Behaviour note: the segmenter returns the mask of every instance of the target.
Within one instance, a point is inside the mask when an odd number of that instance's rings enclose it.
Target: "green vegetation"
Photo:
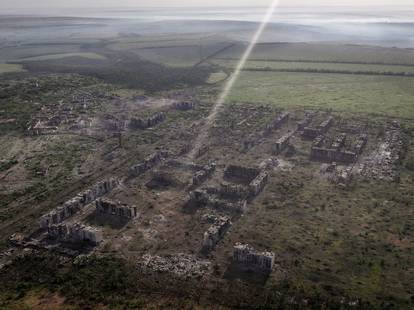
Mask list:
[[[107,58],[97,53],[90,53],[84,52],[86,53],[69,53],[55,54],[38,56],[25,58],[20,59],[20,61],[35,61],[52,60],[65,58],[72,57],[79,57],[91,59],[94,59],[103,60]]]
[[[335,111],[354,114],[358,113],[414,119],[414,87],[413,89],[414,78],[398,77],[366,76],[356,76],[332,74],[298,73],[252,72],[243,72],[227,102],[241,104],[245,103],[268,104],[283,108],[331,109]]]
[[[22,65],[16,64],[4,64],[0,63],[0,74],[7,73],[22,72],[24,71],[22,67]]]

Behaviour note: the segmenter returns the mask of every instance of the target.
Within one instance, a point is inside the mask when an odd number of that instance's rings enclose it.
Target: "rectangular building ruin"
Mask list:
[[[130,176],[135,177],[136,177],[150,170],[167,158],[169,156],[168,152],[163,151],[159,151],[150,155],[144,159],[144,161],[130,168],[129,171]]]
[[[93,186],[91,188],[80,193],[76,196],[50,212],[42,216],[40,220],[40,228],[45,229],[52,225],[61,223],[79,211],[85,206],[100,197],[110,192],[120,184],[119,179],[111,178],[106,180],[99,182]]]
[[[201,184],[214,174],[216,168],[216,164],[215,163],[211,163],[202,167],[202,169],[198,170],[194,175],[192,179],[192,184],[193,186],[197,186]]]
[[[130,219],[134,219],[138,217],[139,215],[137,211],[137,207],[133,206],[129,206],[124,204],[107,199],[99,199],[95,202],[96,204],[96,211],[99,213],[115,216],[122,218]]]
[[[208,207],[214,209],[232,212],[243,213],[247,210],[247,200],[243,199],[238,199],[230,200],[222,198],[217,194],[210,192],[205,189],[198,189],[193,191],[189,194],[191,202],[199,205]]]
[[[266,185],[268,181],[268,173],[264,171],[263,171],[254,179],[253,179],[249,185],[249,189],[250,195],[251,197],[255,197],[260,194]]]
[[[101,230],[96,228],[79,224],[58,224],[52,225],[48,228],[48,235],[50,238],[59,240],[59,241],[76,243],[83,242],[87,242],[96,245],[103,241],[103,235]]]
[[[146,129],[154,126],[162,122],[166,119],[166,114],[163,112],[159,112],[147,118],[131,118],[129,125],[130,129]]]
[[[273,154],[278,155],[282,152],[289,146],[290,140],[293,134],[291,133],[289,133],[285,135],[278,139],[272,147],[272,150]]]
[[[260,174],[260,169],[254,168],[245,167],[236,165],[228,165],[224,173],[224,176],[231,179],[239,179],[239,180],[244,182],[245,183],[250,183],[254,178]]]
[[[202,251],[206,253],[210,252],[223,237],[232,224],[230,218],[226,216],[222,216],[218,217],[214,216],[209,218],[209,220],[212,224],[206,232],[204,233],[202,245]]]
[[[237,243],[233,249],[233,260],[237,265],[243,269],[262,272],[266,273],[270,273],[273,268],[275,260],[275,254],[272,252],[258,252],[252,247],[246,244]]]
[[[281,128],[284,124],[288,123],[290,117],[290,113],[286,112],[284,112],[278,116],[274,119],[267,125],[265,129],[265,133],[267,134],[274,130]]]
[[[333,120],[334,120],[332,116],[329,116],[328,118],[315,128],[313,127],[304,127],[303,131],[302,136],[306,138],[313,139],[320,135],[325,134],[333,124]]]

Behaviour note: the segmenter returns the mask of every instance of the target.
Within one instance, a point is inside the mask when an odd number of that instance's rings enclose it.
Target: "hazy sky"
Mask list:
[[[159,6],[163,7],[182,6],[186,7],[193,6],[267,6],[272,0],[0,0],[0,8],[38,8],[42,7],[49,8],[80,7],[143,7],[155,7]],[[414,0],[280,0],[280,5],[285,6],[313,6],[324,5],[347,6],[373,6],[392,5],[397,6],[410,5],[414,5]]]

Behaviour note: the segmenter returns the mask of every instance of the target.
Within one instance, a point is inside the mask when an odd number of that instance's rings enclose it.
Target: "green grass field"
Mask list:
[[[16,64],[0,64],[0,74],[4,73],[21,72],[25,71],[22,67],[22,65]]]
[[[104,60],[107,58],[105,56],[97,54],[98,53],[90,53],[84,52],[86,53],[72,53],[52,54],[39,56],[31,57],[20,59],[22,61],[38,61],[49,60],[53,60],[71,57],[81,57],[89,59],[93,59]]]
[[[339,112],[361,114],[359,113],[414,119],[414,78],[402,77],[368,76],[360,76],[335,74],[256,72],[243,72],[240,77],[229,97],[228,102],[233,103],[251,103],[275,105],[281,108],[331,109]]]

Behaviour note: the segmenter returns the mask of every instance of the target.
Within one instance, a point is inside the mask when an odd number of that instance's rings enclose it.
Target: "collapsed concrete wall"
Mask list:
[[[274,130],[281,128],[284,124],[288,123],[290,117],[290,113],[286,112],[284,112],[278,116],[274,119],[267,125],[265,129],[265,133],[267,134]]]
[[[237,264],[242,268],[248,270],[269,273],[272,271],[274,265],[275,259],[275,254],[272,252],[258,252],[252,247],[247,244],[236,243],[233,249],[233,261]]]
[[[202,247],[203,252],[207,253],[213,250],[216,245],[223,237],[232,224],[230,218],[226,216],[222,216],[218,217],[214,216],[210,216],[206,219],[212,224],[204,234],[203,238]]]
[[[219,210],[234,212],[240,213],[244,213],[247,209],[247,200],[240,199],[240,200],[231,201],[221,198],[214,194],[210,194],[206,189],[198,189],[190,192],[190,201],[195,204],[208,207]]]
[[[197,186],[201,184],[214,174],[216,168],[216,164],[215,163],[211,163],[202,167],[202,169],[198,170],[194,175],[192,179],[192,184],[193,186]]]
[[[178,110],[184,111],[191,110],[195,108],[195,103],[193,102],[183,101],[185,102],[177,102],[173,104],[173,107]]]
[[[303,131],[305,127],[308,127],[312,121],[316,113],[306,113],[304,119],[298,122],[297,123],[297,131]]]
[[[146,129],[154,126],[162,122],[166,119],[166,114],[163,112],[159,112],[147,118],[131,118],[130,122],[129,123],[129,127],[132,129]]]
[[[304,127],[303,131],[302,136],[308,138],[313,139],[322,134],[326,133],[333,124],[333,120],[334,120],[332,116],[329,116],[328,118],[315,128],[313,127]]]
[[[134,166],[129,169],[129,175],[132,177],[136,177],[150,170],[167,158],[168,158],[169,154],[168,152],[163,151],[159,151],[150,155],[144,159],[144,161]]]
[[[60,241],[77,243],[80,242],[87,242],[91,243],[95,245],[103,241],[103,235],[101,230],[99,229],[88,226],[77,224],[73,224],[69,225],[65,224],[58,224],[56,225],[51,225],[48,229],[48,236],[53,239],[56,239]]]
[[[353,152],[360,155],[363,151],[365,147],[367,144],[368,140],[368,136],[366,134],[362,134],[360,135],[359,135],[353,148]]]
[[[133,206],[129,206],[124,204],[107,199],[99,199],[95,202],[96,204],[96,211],[99,213],[130,219],[134,219],[138,217],[139,215],[137,211],[137,207]]]
[[[280,154],[282,152],[289,146],[291,137],[292,137],[293,133],[288,133],[280,138],[273,144],[272,148],[272,152],[276,155]]]
[[[40,220],[40,228],[45,229],[54,224],[62,223],[65,219],[69,218],[73,215],[79,211],[85,206],[100,197],[110,192],[120,184],[120,180],[112,178],[99,182],[93,186],[91,188],[80,193],[76,196],[50,212],[42,216]]]
[[[224,173],[225,177],[230,178],[234,178],[239,179],[247,183],[251,182],[254,178],[260,174],[260,170],[256,168],[252,168],[235,165],[228,165]]]
[[[358,157],[356,153],[349,151],[330,148],[316,147],[312,147],[311,150],[311,154],[310,156],[311,160],[319,161],[324,162],[338,162],[350,164],[356,162],[356,161]]]

